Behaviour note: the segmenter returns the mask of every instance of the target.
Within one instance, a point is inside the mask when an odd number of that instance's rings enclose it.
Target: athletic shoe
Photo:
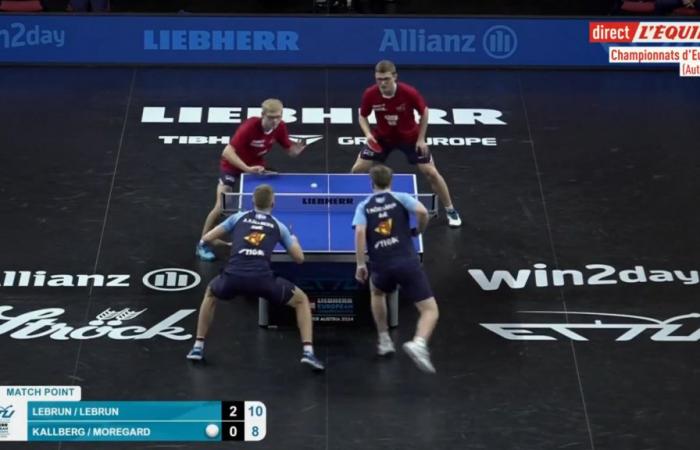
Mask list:
[[[190,360],[196,361],[200,361],[203,360],[204,356],[204,351],[202,347],[193,347],[187,355],[186,358]]]
[[[384,356],[395,353],[395,348],[393,343],[391,339],[386,340],[388,341],[384,341],[380,340],[377,345],[377,354],[380,356]]]
[[[198,243],[196,250],[196,254],[201,260],[206,261],[214,261],[216,258],[216,256],[210,248],[206,244],[202,243]]]
[[[403,350],[414,362],[420,370],[429,373],[435,373],[436,371],[430,359],[430,354],[427,346],[418,344],[413,341],[409,341],[403,344]]]
[[[454,228],[459,227],[462,225],[462,221],[458,212],[454,209],[452,211],[448,211],[446,212],[448,220],[448,226]]]
[[[322,371],[326,369],[323,364],[313,353],[309,352],[304,352],[300,361],[302,364],[306,364],[312,367],[313,370],[318,371]]]

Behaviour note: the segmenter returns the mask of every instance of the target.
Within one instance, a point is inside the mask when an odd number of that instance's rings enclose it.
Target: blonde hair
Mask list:
[[[385,73],[390,72],[388,73],[396,74],[397,70],[395,65],[392,61],[388,60],[383,60],[379,62],[378,62],[375,67],[375,73]]]
[[[392,169],[384,165],[379,164],[372,167],[369,173],[373,183],[377,188],[381,189],[385,189],[391,186],[392,179],[393,173]]]
[[[273,98],[269,98],[264,100],[262,104],[262,113],[263,115],[267,114],[271,112],[282,112],[283,108],[283,103],[279,99]]]
[[[262,210],[271,209],[274,197],[274,193],[273,189],[270,185],[266,184],[262,184],[257,186],[253,194],[253,201],[256,208]]]

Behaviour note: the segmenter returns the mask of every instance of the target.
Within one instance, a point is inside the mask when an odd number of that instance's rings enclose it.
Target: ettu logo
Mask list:
[[[382,220],[379,224],[374,230],[374,231],[383,236],[389,236],[391,235],[392,227],[392,218],[388,218],[390,219]]]
[[[257,246],[261,244],[265,237],[265,233],[255,232],[253,232],[244,237],[244,240],[252,245]]]

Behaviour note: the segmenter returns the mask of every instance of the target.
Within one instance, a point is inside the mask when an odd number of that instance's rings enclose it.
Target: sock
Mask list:
[[[449,213],[454,211],[455,210],[453,206],[449,206],[448,208],[446,205],[445,210],[445,211]]]
[[[313,346],[311,342],[303,342],[303,352],[312,354],[314,353]]]
[[[195,341],[194,348],[204,349],[204,339],[202,338],[197,338]]]
[[[427,347],[427,343],[425,339],[417,336],[413,338],[413,342],[423,347]]]
[[[379,332],[379,341],[382,342],[387,342],[391,341],[391,338],[387,330],[382,332]]]

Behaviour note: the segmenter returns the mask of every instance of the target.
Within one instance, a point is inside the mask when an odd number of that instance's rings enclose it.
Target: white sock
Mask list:
[[[427,343],[425,339],[417,336],[413,338],[413,342],[423,347],[427,347]]]
[[[379,341],[384,343],[392,341],[391,340],[391,338],[387,330],[382,332],[379,332]]]
[[[196,339],[194,344],[194,348],[204,349],[204,340],[202,339]]]
[[[314,353],[313,346],[312,344],[303,344],[303,352],[312,354]]]

